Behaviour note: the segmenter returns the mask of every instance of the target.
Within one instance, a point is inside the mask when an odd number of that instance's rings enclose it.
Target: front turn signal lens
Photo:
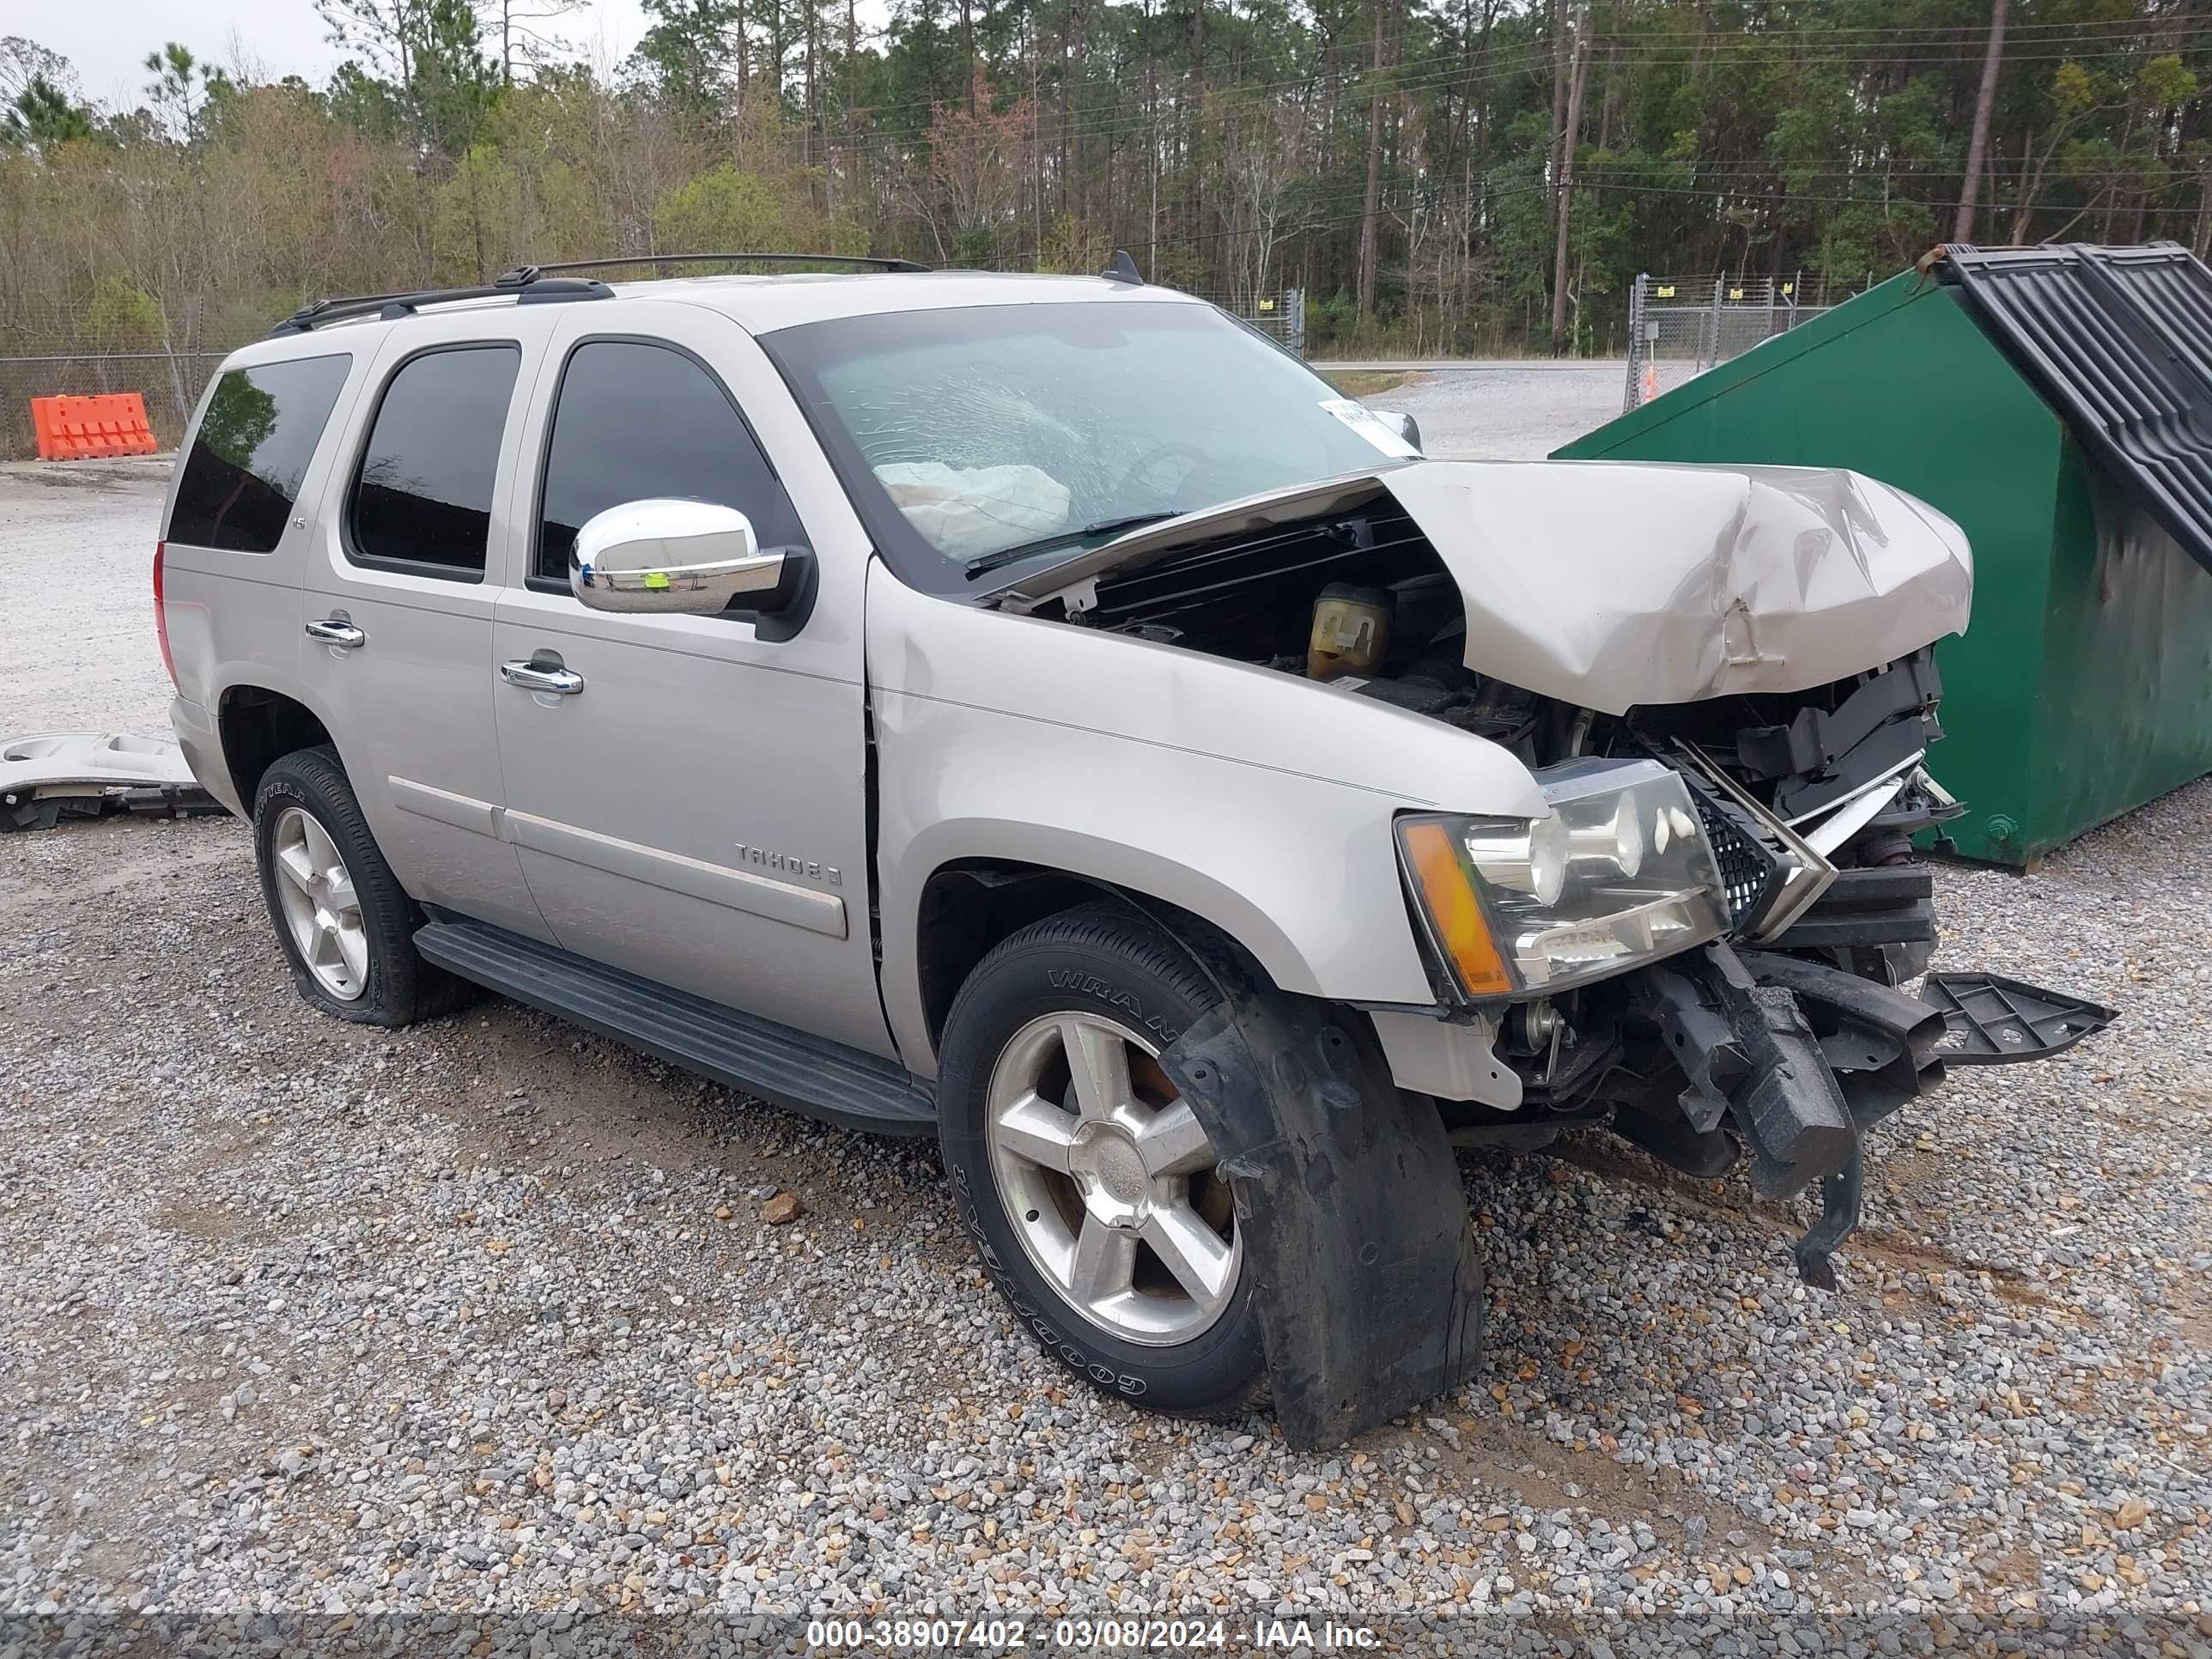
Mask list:
[[[1431,819],[1401,818],[1399,830],[1402,851],[1439,949],[1447,958],[1464,994],[1472,997],[1510,994],[1515,985],[1493,939],[1478,896],[1451,832],[1445,823]]]

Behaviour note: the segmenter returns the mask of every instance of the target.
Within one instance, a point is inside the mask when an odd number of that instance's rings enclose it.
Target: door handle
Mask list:
[[[307,622],[304,630],[308,637],[346,649],[356,648],[366,643],[367,635],[362,629],[342,617],[333,617]]]
[[[584,677],[556,663],[548,664],[532,660],[510,660],[501,663],[498,672],[505,683],[533,691],[567,696],[579,695],[585,687]]]

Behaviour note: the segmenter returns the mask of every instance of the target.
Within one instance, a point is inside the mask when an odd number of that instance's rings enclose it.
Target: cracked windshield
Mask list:
[[[1266,342],[1208,307],[1174,302],[1110,301],[913,312],[838,320],[785,331],[769,342],[804,382],[802,394],[829,424],[859,494],[889,502],[911,543],[957,564],[1094,543],[1137,523],[1195,510],[1280,486],[1364,469],[1413,453],[1390,428]]]

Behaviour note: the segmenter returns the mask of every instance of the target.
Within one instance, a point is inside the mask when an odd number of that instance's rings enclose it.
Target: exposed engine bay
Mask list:
[[[1990,975],[1928,975],[1923,996],[1899,988],[1925,975],[1937,940],[1932,880],[1914,845],[1961,811],[1922,764],[1940,731],[1941,684],[1930,645],[1806,690],[1743,691],[1603,711],[1486,672],[1482,643],[1469,644],[1468,572],[1447,563],[1417,518],[1391,493],[1377,491],[1319,514],[1240,526],[1019,605],[1036,613],[1316,681],[1503,745],[1543,781],[1594,760],[1656,763],[1680,779],[1717,866],[1726,918],[1677,954],[1550,994],[1483,1000],[1444,970],[1434,977],[1448,1018],[1480,1028],[1505,1076],[1478,1098],[1433,1097],[1455,1143],[1532,1151],[1572,1127],[1607,1126],[1664,1164],[1702,1179],[1722,1176],[1748,1152],[1754,1191],[1781,1198],[1822,1183],[1824,1217],[1797,1248],[1799,1268],[1809,1283],[1832,1284],[1827,1255],[1857,1222],[1861,1136],[1870,1125],[1940,1082],[1944,1063],[2036,1058],[2067,1046],[2112,1018],[2110,1011]]]
[[[1936,716],[1941,686],[1929,651],[1810,691],[1753,693],[1607,714],[1526,690],[1468,665],[1467,622],[1457,581],[1411,516],[1384,497],[1352,514],[1296,522],[1200,546],[1126,575],[1099,578],[1091,605],[1062,611],[1068,620],[1310,678],[1466,731],[1504,746],[1534,770],[1583,757],[1650,756],[1698,775],[1707,786],[1700,803],[1731,785],[1791,824],[1813,830],[1814,842],[1838,867],[1899,866],[1912,857],[1909,836],[1960,811],[1916,765],[1941,732]],[[1821,833],[1813,825],[1843,805],[1887,783],[1880,805]],[[1893,942],[1864,929],[1863,944]]]

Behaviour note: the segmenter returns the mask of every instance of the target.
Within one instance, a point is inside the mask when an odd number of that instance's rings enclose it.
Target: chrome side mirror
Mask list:
[[[1403,411],[1376,410],[1371,412],[1417,452],[1424,450],[1419,427],[1414,416]]]
[[[683,499],[652,498],[626,503],[594,514],[577,532],[570,554],[570,587],[575,597],[588,608],[608,612],[712,615],[749,598],[767,607],[777,599],[785,586],[787,556],[783,549],[761,552],[747,516],[725,505]]]

